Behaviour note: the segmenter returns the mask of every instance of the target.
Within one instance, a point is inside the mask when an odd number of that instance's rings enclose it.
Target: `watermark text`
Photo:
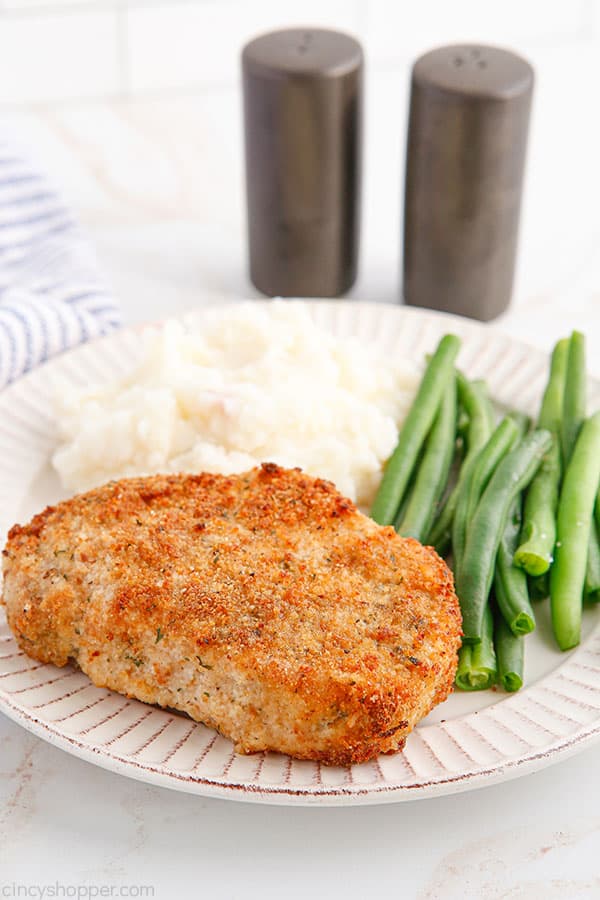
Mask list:
[[[64,898],[71,900],[89,900],[89,898],[124,898],[138,900],[142,898],[155,898],[155,891],[153,886],[140,884],[123,884],[119,885],[104,883],[68,883],[56,881],[51,883],[0,882],[0,900],[13,900],[13,898],[25,898],[29,900],[56,900]]]

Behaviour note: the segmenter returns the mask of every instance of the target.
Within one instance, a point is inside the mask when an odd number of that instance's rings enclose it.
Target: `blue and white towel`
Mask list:
[[[72,215],[48,180],[27,158],[0,135],[0,389],[54,355],[85,341],[106,334],[121,323],[118,307],[102,283],[94,256]]]

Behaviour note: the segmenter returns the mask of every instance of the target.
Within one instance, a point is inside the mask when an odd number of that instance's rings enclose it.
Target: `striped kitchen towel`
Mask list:
[[[82,235],[71,213],[45,175],[0,134],[0,389],[52,356],[87,340],[106,334],[120,323],[118,306],[102,284],[94,254]]]

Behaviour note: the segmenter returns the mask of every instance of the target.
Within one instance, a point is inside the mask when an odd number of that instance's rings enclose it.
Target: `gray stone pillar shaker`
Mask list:
[[[246,45],[242,53],[250,278],[257,289],[270,296],[312,296],[335,297],[349,290],[356,277],[359,238],[363,53],[358,42],[345,34],[319,29],[293,29],[264,34]]]
[[[416,60],[412,73],[405,188],[404,257],[404,297],[407,304],[451,312],[483,320],[491,320],[507,308],[512,294],[523,178],[534,73],[528,62],[512,53],[492,46],[458,46],[438,48]]]

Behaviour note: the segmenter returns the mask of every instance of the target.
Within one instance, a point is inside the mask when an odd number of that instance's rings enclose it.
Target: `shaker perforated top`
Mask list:
[[[493,99],[508,100],[530,90],[533,83],[533,70],[528,62],[514,53],[500,48],[487,46],[454,45],[436,49],[422,56],[416,63],[413,70],[413,78],[421,85],[448,93],[468,94]]]
[[[274,77],[281,77],[281,73],[327,77],[338,77],[356,69],[362,63],[362,50],[360,45],[355,39],[343,33],[322,29],[294,28],[261,35],[245,46],[243,53],[244,64],[252,71],[258,71],[265,76],[270,70]]]

